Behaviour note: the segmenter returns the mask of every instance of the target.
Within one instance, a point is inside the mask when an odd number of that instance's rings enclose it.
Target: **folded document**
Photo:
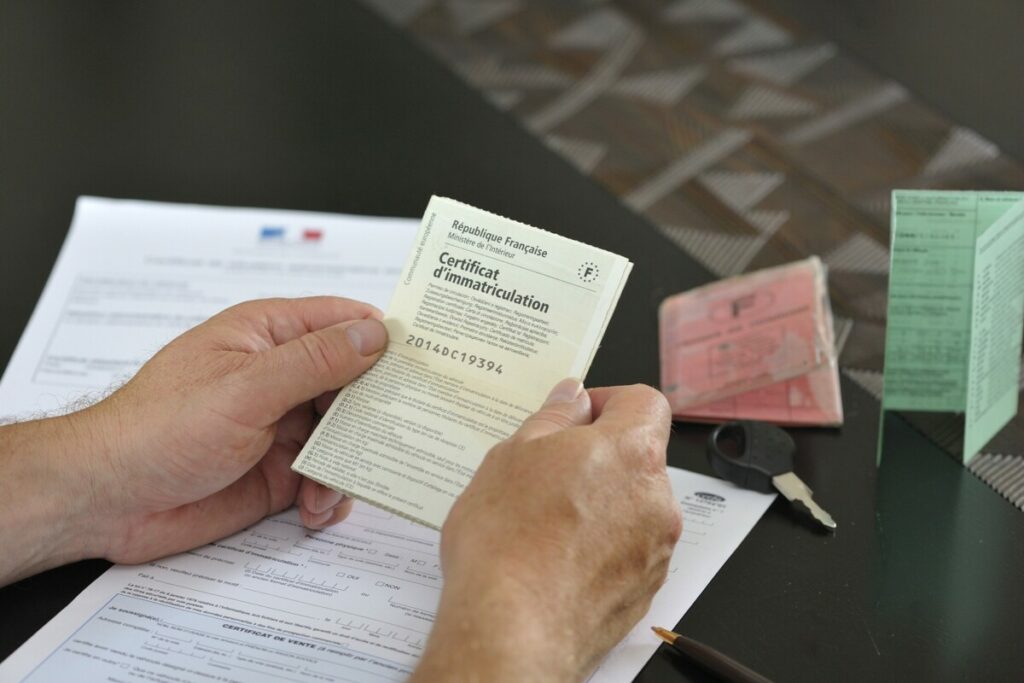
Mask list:
[[[756,419],[778,424],[801,425],[838,425],[843,422],[832,316],[825,283],[825,270],[817,256],[805,260],[720,281],[667,298],[660,307],[661,384],[676,417],[698,420]]]
[[[554,384],[564,377],[584,378],[633,264],[623,257],[447,199],[431,198],[385,320],[390,336],[389,349],[373,368],[342,390],[295,461],[293,469],[316,481],[438,529],[490,447],[513,434],[525,418],[537,410]]]

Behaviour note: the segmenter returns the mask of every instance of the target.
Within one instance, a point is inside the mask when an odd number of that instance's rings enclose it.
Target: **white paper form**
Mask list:
[[[157,674],[185,681],[359,681],[404,680],[415,663],[431,625],[440,587],[436,533],[358,502],[352,516],[341,525],[318,533],[304,530],[291,510],[216,543],[147,565],[111,568],[0,666],[0,681],[65,681],[72,670],[77,680],[150,680]],[[83,199],[63,251],[0,385],[0,414],[19,415],[63,409],[68,401],[117,383],[179,331],[236,301],[267,295],[338,293],[385,307],[416,229],[415,221]],[[698,475],[669,470],[684,509],[685,529],[666,582],[647,617],[595,673],[595,680],[629,680],[640,669],[659,644],[647,625],[674,625],[773,499]],[[94,278],[119,278],[125,286],[99,290],[103,297],[86,289]],[[167,286],[179,294],[157,296]],[[246,275],[261,266],[261,276]]]
[[[73,670],[77,681],[165,680],[162,675],[181,681],[364,681],[370,683],[406,680],[415,666],[431,627],[441,588],[438,554],[438,533],[358,501],[349,520],[320,533],[304,530],[295,511],[282,513],[228,538],[193,551],[145,565],[112,567],[0,667],[0,681],[63,682]],[[672,487],[684,510],[684,533],[671,562],[668,578],[648,613],[591,677],[591,681],[629,681],[635,676],[661,643],[649,630],[650,625],[674,626],[764,512],[775,496],[740,490],[719,480],[682,470],[669,469]]]
[[[142,566],[114,566],[0,666],[0,681],[63,682],[73,670],[77,681],[233,681],[244,682],[303,681],[384,683],[408,678],[426,641],[441,591],[437,551],[438,533],[359,503],[344,524],[322,532],[307,532],[294,509],[263,521],[231,537],[191,551]]]
[[[278,210],[225,208],[83,197],[78,202],[70,231],[39,302],[0,383],[0,416],[26,417],[63,411],[78,399],[106,391],[130,377],[152,355],[174,337],[225,308],[247,299],[331,294],[362,300],[384,309],[388,304],[419,221]]]

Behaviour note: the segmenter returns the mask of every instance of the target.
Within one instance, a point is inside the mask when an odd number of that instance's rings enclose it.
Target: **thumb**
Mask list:
[[[349,383],[368,369],[377,361],[387,347],[388,334],[384,325],[377,319],[363,319],[346,322],[312,331],[265,352],[254,366],[253,390],[263,397],[268,415],[267,422],[272,422],[291,409],[326,392],[337,389]]]
[[[572,377],[561,381],[553,389],[539,411],[527,418],[511,439],[518,441],[528,441],[561,431],[573,426],[591,424],[592,415],[590,398],[581,381]]]

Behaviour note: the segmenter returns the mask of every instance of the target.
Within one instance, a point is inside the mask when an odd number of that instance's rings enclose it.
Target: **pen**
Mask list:
[[[770,680],[708,646],[692,639],[660,627],[652,627],[653,631],[676,651],[706,670],[731,683],[771,683]]]

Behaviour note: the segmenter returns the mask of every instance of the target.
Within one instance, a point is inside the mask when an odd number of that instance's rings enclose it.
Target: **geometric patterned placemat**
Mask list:
[[[549,147],[645,216],[679,248],[722,277],[819,254],[828,267],[842,373],[880,398],[887,295],[890,191],[894,188],[1024,190],[1024,169],[975,131],[954,124],[916,100],[902,85],[877,75],[838,49],[761,5],[733,0],[534,0],[362,0],[413,35],[497,107],[513,115]],[[1024,414],[1020,413],[971,464],[972,471],[1024,510]],[[962,416],[907,414],[909,422],[953,455],[961,445]]]

